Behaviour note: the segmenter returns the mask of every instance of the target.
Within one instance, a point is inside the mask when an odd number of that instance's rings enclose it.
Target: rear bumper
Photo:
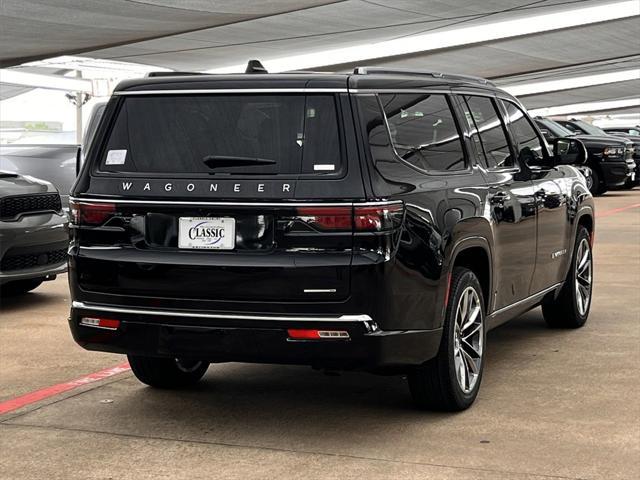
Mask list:
[[[421,364],[435,356],[440,344],[441,330],[381,331],[367,315],[324,316],[295,316],[172,311],[126,308],[73,302],[69,323],[75,341],[85,349],[146,356],[196,358],[214,362],[278,363],[314,366],[320,368],[353,369],[370,369],[407,367]],[[287,332],[289,328],[340,330],[349,332],[349,339],[290,340]],[[96,317],[120,320],[120,327],[113,331],[79,324],[82,317]]]

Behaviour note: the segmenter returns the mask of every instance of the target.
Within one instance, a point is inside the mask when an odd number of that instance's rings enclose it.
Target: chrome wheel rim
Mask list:
[[[590,175],[588,178],[587,176],[586,182],[588,189],[591,189],[593,185],[593,180]]]
[[[456,307],[453,342],[454,365],[458,384],[464,393],[469,393],[474,389],[480,374],[482,361],[484,336],[481,306],[479,295],[473,287],[467,287],[463,292]]]
[[[582,316],[586,315],[590,304],[592,284],[592,262],[590,246],[588,240],[583,238],[579,243],[576,253],[575,270],[575,288],[578,313]]]
[[[175,361],[177,368],[181,371],[185,373],[191,373],[195,371],[202,365],[203,361],[194,360],[190,360],[180,359],[176,358]]]

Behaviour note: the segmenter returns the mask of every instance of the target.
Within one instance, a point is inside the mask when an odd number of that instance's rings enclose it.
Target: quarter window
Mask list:
[[[513,137],[518,146],[518,158],[521,163],[528,165],[538,165],[542,164],[544,160],[543,145],[537,133],[524,113],[518,106],[513,103],[505,100],[503,103],[506,109]]]
[[[464,96],[463,108],[467,123],[471,131],[471,135],[475,142],[484,153],[489,168],[506,168],[514,166],[514,162],[507,138],[505,126],[499,114],[495,103],[491,98],[475,96]]]
[[[391,140],[396,152],[401,159],[417,168],[427,171],[449,171],[464,170],[466,166],[461,139],[451,108],[447,99],[444,95],[436,94],[395,94],[379,96],[387,119]]]

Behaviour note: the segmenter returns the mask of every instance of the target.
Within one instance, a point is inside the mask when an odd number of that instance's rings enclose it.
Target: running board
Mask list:
[[[538,306],[546,294],[559,290],[563,286],[563,282],[561,282],[512,304],[501,308],[488,315],[486,321],[488,329],[492,329]]]

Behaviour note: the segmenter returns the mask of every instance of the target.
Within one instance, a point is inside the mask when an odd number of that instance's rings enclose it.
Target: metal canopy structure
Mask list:
[[[484,2],[413,0],[316,0],[224,1],[188,0],[177,2],[166,0],[87,2],[76,0],[51,0],[45,3],[4,0],[0,22],[1,62],[7,66],[63,54],[80,54],[92,58],[135,63],[177,70],[208,71],[230,71],[252,58],[260,58],[269,70],[301,69],[346,71],[357,65],[385,66],[461,73],[488,77],[505,87],[624,71],[632,73],[630,78],[591,85],[518,95],[529,109],[637,97],[640,84],[640,2],[584,0],[489,0]]]

